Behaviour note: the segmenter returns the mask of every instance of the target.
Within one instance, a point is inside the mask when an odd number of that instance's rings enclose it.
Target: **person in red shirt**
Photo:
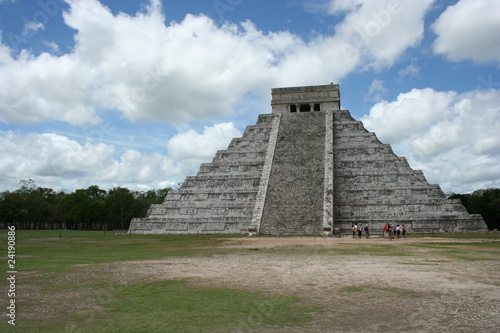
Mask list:
[[[383,230],[383,232],[385,239],[388,239],[387,233],[388,225],[386,225],[388,224],[384,225]]]

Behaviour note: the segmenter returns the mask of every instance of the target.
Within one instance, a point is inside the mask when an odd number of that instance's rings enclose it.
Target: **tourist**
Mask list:
[[[388,228],[389,224],[385,224],[387,225],[384,225],[383,230],[383,235],[385,239],[388,239]]]
[[[370,238],[369,229],[369,225],[368,222],[365,226],[364,231],[365,231],[366,239],[369,239]]]
[[[358,234],[358,238],[361,239],[362,233],[362,227],[360,223],[357,228]]]
[[[404,224],[402,224],[401,228],[402,234],[405,239],[406,236],[406,228]]]
[[[352,232],[353,238],[354,240],[355,236],[357,229],[357,227],[354,223],[352,226]]]
[[[393,238],[393,228],[392,224],[389,224],[387,229],[388,235],[389,240],[392,240]]]
[[[401,229],[399,225],[397,225],[396,228],[396,232],[397,238],[399,238],[401,233]]]

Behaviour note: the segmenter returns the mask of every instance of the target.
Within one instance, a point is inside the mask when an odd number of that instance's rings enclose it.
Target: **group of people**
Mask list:
[[[365,233],[365,235],[368,240],[370,237],[370,228],[368,222],[363,229],[361,224],[358,225],[354,224],[353,223],[352,228],[353,238],[357,238],[356,237],[357,234],[358,238],[361,238],[362,236],[363,230]]]
[[[406,237],[407,230],[404,224],[400,225],[393,225],[389,223],[383,226],[383,231],[385,239],[391,240],[395,238],[401,238],[399,236]],[[363,230],[367,239],[371,238],[370,237],[370,227],[368,222],[364,227],[360,224],[352,224],[352,232],[353,238],[362,238]]]
[[[401,235],[406,238],[406,234],[407,230],[404,224],[400,226],[399,224],[395,226],[389,223],[383,227],[384,235],[385,239],[391,240],[397,237],[398,239]]]

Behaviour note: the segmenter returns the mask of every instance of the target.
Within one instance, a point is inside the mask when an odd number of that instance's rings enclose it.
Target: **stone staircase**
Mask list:
[[[269,185],[260,228],[260,234],[286,235],[303,234],[320,234],[322,230],[323,206],[324,153],[325,147],[324,141],[325,133],[325,113],[319,112],[311,112],[306,114],[292,113],[282,114],[272,165],[272,169],[269,179]]]

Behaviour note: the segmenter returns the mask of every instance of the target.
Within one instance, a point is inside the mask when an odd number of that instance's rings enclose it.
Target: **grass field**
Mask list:
[[[303,322],[310,308],[301,305],[296,298],[224,288],[203,288],[191,286],[184,280],[138,281],[127,284],[113,280],[114,275],[103,271],[102,264],[131,261],[149,260],[174,256],[207,257],[224,251],[217,248],[225,236],[139,236],[117,235],[111,232],[63,231],[60,238],[59,231],[16,231],[17,302],[16,327],[9,326],[4,319],[0,324],[0,331],[31,332],[217,332],[225,332],[240,327],[250,326],[254,328],[267,325],[286,325]],[[265,316],[259,321],[252,320],[252,312],[261,317],[259,310],[263,305],[276,310],[273,316]],[[6,232],[2,232],[0,252],[6,253]],[[8,293],[2,283],[2,297]],[[2,308],[6,309],[7,303],[2,301]]]
[[[367,242],[360,241],[313,238],[315,244],[308,244],[309,238],[302,237],[291,240],[293,245],[277,243],[288,240],[270,238],[266,246],[259,245],[267,239],[258,236],[247,248],[238,242],[253,241],[241,236],[178,236],[164,235],[160,236],[118,235],[112,232],[67,231],[22,231],[16,231],[16,281],[15,285],[16,325],[9,325],[7,314],[9,283],[4,277],[0,286],[2,315],[0,332],[303,332],[325,332],[333,321],[339,331],[363,331],[364,327],[352,326],[348,318],[354,317],[370,303],[384,304],[383,300],[397,304],[410,300],[431,300],[425,291],[408,287],[406,282],[391,288],[358,275],[364,268],[383,279],[385,259],[394,263],[408,274],[400,278],[411,279],[411,274],[438,273],[448,270],[455,273],[458,264],[466,267],[473,280],[491,288],[491,292],[499,293],[498,264],[500,257],[500,234],[454,235],[432,239],[420,237],[386,243],[383,239]],[[354,277],[339,273],[337,285],[328,281],[328,272],[320,269],[333,261],[340,266],[359,260],[350,268]],[[0,249],[7,274],[7,230],[0,232]],[[391,332],[392,326],[377,325],[375,331]],[[480,265],[494,265],[492,269],[480,276]],[[307,272],[308,263],[315,267],[315,271]],[[449,288],[463,288],[456,283]],[[498,304],[499,296],[491,304]],[[486,323],[482,331],[489,331]]]

